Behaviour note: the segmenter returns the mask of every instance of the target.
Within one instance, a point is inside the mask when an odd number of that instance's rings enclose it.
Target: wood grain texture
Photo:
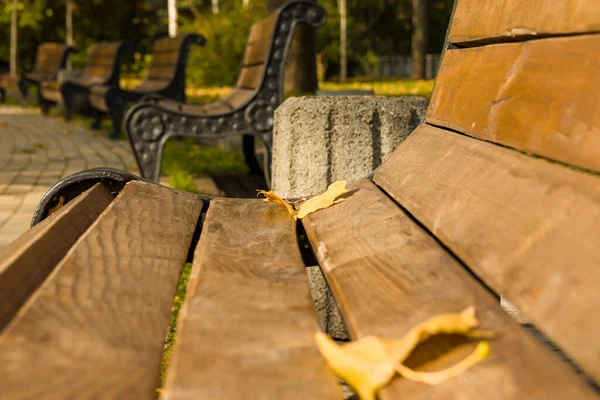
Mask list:
[[[0,336],[0,383],[3,399],[154,399],[167,328],[171,314],[172,301],[202,205],[197,196],[142,182],[131,182],[78,241],[46,281],[19,312],[17,316]]]
[[[563,162],[600,172],[600,93],[597,89],[600,85],[600,35],[585,35],[574,37],[545,39],[528,42],[485,46],[486,47],[446,51],[427,115],[427,121],[432,124],[448,127],[474,136]]]
[[[253,24],[250,30],[248,41],[248,44],[251,44],[255,42],[266,38],[270,38],[273,36],[276,23],[278,19],[278,12],[273,12],[263,19]]]
[[[251,89],[258,88],[261,84],[264,72],[265,66],[264,64],[262,64],[249,67],[243,67],[238,78],[237,85],[238,88],[247,89]]]
[[[1,332],[18,310],[46,278],[71,247],[111,202],[113,198],[109,190],[99,183],[63,207],[46,219],[22,235],[0,254],[0,330]]]
[[[241,107],[248,103],[254,96],[256,92],[253,90],[247,90],[238,88],[234,88],[227,96],[222,99],[222,101],[226,102],[232,109],[236,109]]]
[[[247,45],[245,52],[243,61],[243,65],[247,66],[266,62],[272,42],[271,38],[266,38],[257,41],[253,43]]]
[[[360,181],[353,185],[359,189],[342,203],[308,216],[303,220],[308,236],[353,337],[358,338],[371,334],[386,337],[401,337],[417,324],[432,316],[448,312],[459,312],[471,305],[475,306],[483,329],[492,329],[498,337],[491,342],[491,356],[480,364],[455,378],[434,387],[398,378],[380,392],[380,399],[532,399],[596,398],[576,375],[544,349],[502,310],[498,300],[479,284],[468,271],[373,184],[367,181]],[[474,349],[474,343],[462,343],[447,355],[428,361],[425,370],[439,370],[460,359]],[[416,366],[441,350],[451,347],[451,337],[439,337],[416,350],[422,356],[412,356],[408,363]]]
[[[265,203],[261,200],[217,199],[211,202],[199,244],[196,250],[185,302],[178,321],[178,335],[163,392],[163,400],[204,399],[275,399],[340,399],[341,394],[333,376],[327,369],[313,341],[313,333],[319,330],[304,265],[297,246],[295,224],[283,206]]]
[[[458,0],[452,22],[450,33],[450,41],[454,43],[495,39],[500,40],[523,36],[531,36],[593,32],[600,32],[600,3],[596,0],[571,0],[567,1],[545,0],[497,0],[491,1],[469,0]]]
[[[404,142],[375,175],[375,182],[383,188],[458,256],[464,263],[497,292],[509,299],[536,325],[573,358],[593,378],[600,382],[600,319],[600,298],[596,295],[600,290],[600,255],[597,244],[600,233],[600,176],[580,172],[540,159],[532,158],[509,149],[423,124]]]

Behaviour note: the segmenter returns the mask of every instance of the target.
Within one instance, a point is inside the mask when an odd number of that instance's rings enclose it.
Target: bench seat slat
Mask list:
[[[78,241],[49,278],[30,299],[0,337],[0,383],[3,397],[13,399],[50,399],[63,398],[84,399],[115,398],[131,399],[155,397],[165,337],[171,314],[172,302],[203,203],[197,196],[142,182],[129,182],[119,195]]]
[[[295,224],[284,207],[265,203],[260,200],[216,199],[211,202],[204,224],[199,244],[196,250],[185,302],[181,311],[176,341],[163,394],[164,400],[201,399],[274,399],[339,399],[341,394],[332,373],[328,372],[313,340],[313,334],[318,327],[305,269],[297,246]]]
[[[600,91],[600,34],[528,41],[522,43],[500,44],[474,48],[450,50],[446,51],[426,118],[429,123],[450,128],[474,136],[573,165],[600,172]]]
[[[0,254],[0,331],[4,328],[29,297],[41,284],[76,241],[88,228],[111,202],[114,198],[106,187],[99,183],[94,186],[24,234]]]
[[[258,88],[261,84],[264,72],[265,66],[264,64],[260,64],[249,67],[242,67],[237,83],[237,88],[247,89],[251,89]]]
[[[498,336],[490,342],[491,354],[485,361],[455,378],[433,387],[399,378],[379,393],[382,400],[401,399],[538,399],[595,398],[586,385],[571,371],[531,337],[500,308],[499,301],[474,279],[470,273],[372,183],[363,181],[355,184],[356,191],[342,203],[308,216],[303,220],[308,236],[328,282],[339,304],[352,337],[357,338],[371,334],[387,337],[401,337],[417,324],[434,315],[449,312],[458,312],[471,305],[475,306],[483,329],[492,329]],[[453,353],[429,362],[425,370],[438,370],[462,358],[474,349],[474,343],[459,346]],[[448,345],[448,338],[429,343],[429,351],[433,352]],[[426,359],[408,360],[413,367]]]
[[[545,0],[498,0],[481,2],[480,0],[458,0],[450,32],[450,42],[457,43],[476,41],[505,40],[521,36],[536,36],[556,34],[567,34],[600,31],[600,3],[596,0],[573,0],[567,1]]]
[[[511,301],[536,325],[573,358],[593,378],[600,382],[600,298],[594,295],[600,290],[600,253],[597,246],[600,233],[600,177],[527,156],[510,149],[426,125],[421,125],[399,148],[375,175],[375,182],[393,197],[447,246],[472,270],[491,287]]]

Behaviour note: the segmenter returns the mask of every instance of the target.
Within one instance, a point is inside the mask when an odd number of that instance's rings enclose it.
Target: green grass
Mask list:
[[[174,298],[172,309],[171,308],[172,313],[167,334],[161,367],[161,371],[159,379],[157,392],[159,393],[165,382],[167,371],[176,337],[177,325],[177,320],[181,306],[182,306],[186,296],[186,290],[189,280],[192,265],[188,263],[184,266],[180,280],[177,287],[176,295]]]
[[[207,146],[201,146],[195,143],[193,139],[187,138],[179,140],[171,140],[166,143],[164,148],[161,169],[162,172],[169,177],[169,184],[173,187],[182,190],[193,192],[197,192],[194,182],[194,177],[201,175],[228,174],[248,174],[248,169],[241,154],[236,152],[228,152],[215,148]]]

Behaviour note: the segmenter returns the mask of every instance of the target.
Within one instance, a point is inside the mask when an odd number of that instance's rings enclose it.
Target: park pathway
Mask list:
[[[0,106],[0,251],[6,247],[20,235],[28,229],[33,212],[39,201],[48,189],[61,179],[79,171],[96,167],[109,167],[136,173],[137,168],[128,143],[124,141],[110,141],[104,132],[95,132],[87,128],[81,123],[67,123],[58,118],[44,117],[36,110],[18,107]]]

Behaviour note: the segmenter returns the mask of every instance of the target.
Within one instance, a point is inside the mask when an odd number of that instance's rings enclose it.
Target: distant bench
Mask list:
[[[22,99],[26,99],[28,95],[29,86],[35,86],[38,90],[38,104],[42,103],[39,89],[42,81],[56,81],[57,77],[59,71],[65,68],[67,62],[71,54],[76,53],[78,50],[73,47],[58,43],[47,42],[39,45],[33,70],[28,73],[22,74],[17,80],[9,75],[9,71],[0,72],[0,101],[4,102],[6,98],[6,91],[12,87],[18,88],[21,94]]]
[[[112,122],[113,128],[112,138],[120,137],[122,121],[126,104],[138,101],[144,97],[156,95],[179,101],[185,101],[185,75],[190,47],[194,44],[204,46],[205,40],[201,35],[193,34],[182,34],[172,38],[163,38],[156,41],[152,54],[152,60],[148,68],[148,74],[146,78],[140,85],[128,90],[122,89],[117,85],[100,84],[90,87],[89,103],[95,112],[93,127],[99,127],[102,114],[108,114]]]
[[[141,102],[130,109],[126,117],[126,130],[134,152],[142,176],[153,181],[158,181],[163,144],[172,137],[220,138],[243,135],[243,148],[245,157],[251,173],[258,174],[264,173],[268,184],[270,177],[270,163],[272,134],[275,109],[280,105],[283,99],[283,89],[284,57],[289,46],[296,25],[303,22],[317,28],[325,23],[326,15],[322,7],[307,1],[290,1],[275,12],[253,25],[250,31],[241,70],[235,87],[230,94],[218,101],[201,105],[185,104],[179,99],[172,101],[163,99]],[[268,148],[261,166],[254,154],[254,138],[258,139]]]
[[[154,399],[175,297],[186,261],[192,263],[185,299],[177,323],[177,337],[168,363],[162,397],[171,400],[214,399],[325,400],[342,398],[337,381],[316,348],[313,336],[318,327],[305,265],[316,260],[340,309],[352,340],[374,335],[385,338],[401,338],[428,317],[475,307],[482,329],[494,331],[489,357],[460,375],[433,386],[398,377],[377,393],[378,399],[551,400],[598,400],[600,377],[600,157],[598,139],[600,92],[598,88],[600,57],[593,57],[600,45],[598,0],[563,2],[566,11],[557,11],[556,0],[487,2],[483,8],[480,0],[457,0],[441,67],[425,120],[370,177],[350,184],[343,201],[295,222],[284,205],[253,199],[211,198],[171,189],[115,170],[89,170],[62,180],[44,196],[34,216],[34,226],[0,255],[0,387],[5,398]],[[472,354],[476,341],[442,333],[427,340],[404,363],[422,372],[440,371]],[[500,308],[500,294],[511,300],[536,327],[577,364],[568,364],[557,357]]]
[[[91,88],[95,86],[104,85],[108,87],[118,87],[123,54],[126,46],[124,42],[101,42],[90,46],[88,53],[88,57],[86,65],[78,78],[68,80],[61,82],[55,80],[47,81],[42,81],[41,86],[42,111],[47,112],[50,105],[64,103],[65,119],[71,119],[76,96],[82,96],[86,102]]]
[[[38,103],[41,107],[43,103],[40,87],[42,82],[56,81],[60,70],[65,69],[67,63],[71,55],[78,52],[76,48],[64,44],[56,43],[42,43],[38,48],[34,69],[28,73],[22,75],[19,82],[19,86],[23,98],[27,98],[29,87],[34,85],[37,89]]]

